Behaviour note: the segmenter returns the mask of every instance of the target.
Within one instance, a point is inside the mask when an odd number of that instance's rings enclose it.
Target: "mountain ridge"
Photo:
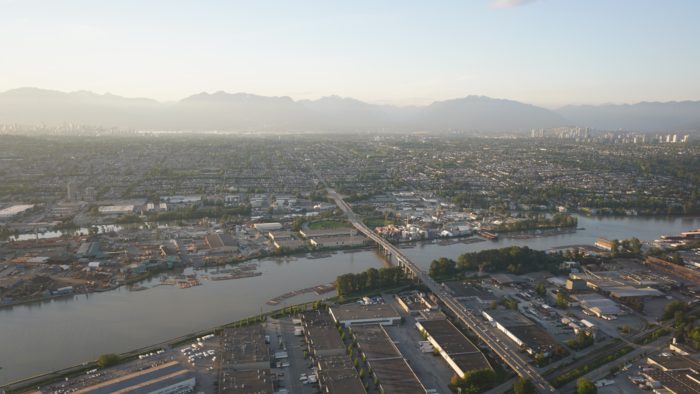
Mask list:
[[[569,105],[553,110],[513,100],[474,95],[436,101],[425,106],[401,106],[372,104],[354,98],[331,95],[312,100],[304,99],[296,100],[288,96],[266,96],[242,92],[231,93],[223,91],[197,93],[172,102],[163,102],[143,97],[125,97],[108,93],[100,94],[83,90],[67,92],[30,87],[23,87],[0,92],[0,123],[38,124],[61,124],[67,122],[144,129],[218,130],[271,132],[276,131],[328,131],[349,132],[368,131],[377,132],[452,131],[511,132],[572,125],[608,130],[665,131],[672,129],[700,129],[700,101],[689,100],[664,102],[647,101],[631,104]]]

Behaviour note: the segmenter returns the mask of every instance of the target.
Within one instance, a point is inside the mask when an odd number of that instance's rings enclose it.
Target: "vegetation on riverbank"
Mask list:
[[[512,222],[508,222],[497,226],[492,230],[499,232],[509,232],[531,230],[556,229],[560,228],[577,227],[578,222],[576,217],[568,214],[557,213],[549,217],[543,214],[531,215],[525,218]]]
[[[365,271],[356,274],[350,273],[338,276],[336,280],[336,289],[339,296],[346,296],[355,293],[367,291],[372,291],[384,288],[396,287],[405,284],[407,281],[403,271],[400,267],[392,266],[378,269],[374,268],[370,268]]]
[[[462,277],[466,271],[492,272],[506,272],[518,274],[544,270],[552,272],[558,272],[560,265],[564,260],[563,254],[549,254],[543,251],[534,250],[527,247],[512,246],[507,248],[492,249],[461,254],[456,262],[450,259],[443,258],[432,260],[429,273],[434,278],[444,279]]]

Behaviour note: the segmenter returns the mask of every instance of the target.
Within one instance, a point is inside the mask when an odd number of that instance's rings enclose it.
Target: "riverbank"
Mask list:
[[[276,317],[285,316],[300,310],[305,310],[324,305],[316,301],[289,306],[253,316],[251,316],[232,322],[212,328],[205,329],[187,334],[152,345],[136,349],[123,353],[119,354],[120,363],[131,361],[138,357],[138,355],[178,346],[196,341],[196,338],[206,335],[220,333],[224,328],[233,327],[250,324],[257,321],[261,322],[271,316]],[[8,394],[18,393],[34,387],[45,385],[80,375],[92,369],[97,368],[97,361],[88,361],[77,365],[19,380],[0,386],[0,390]]]

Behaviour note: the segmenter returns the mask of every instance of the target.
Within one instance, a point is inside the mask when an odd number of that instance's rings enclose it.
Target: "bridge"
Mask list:
[[[408,275],[421,282],[430,289],[457,318],[470,329],[488,346],[512,369],[521,377],[530,379],[540,393],[554,393],[558,391],[552,386],[539,374],[537,370],[524,359],[518,349],[511,344],[504,343],[495,332],[496,329],[468,310],[462,305],[440,285],[408,258],[394,245],[368,228],[336,191],[329,188],[328,193],[355,228],[377,244],[384,252],[389,260],[404,269]]]

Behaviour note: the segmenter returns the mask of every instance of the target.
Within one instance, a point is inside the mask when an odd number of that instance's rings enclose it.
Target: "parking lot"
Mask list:
[[[280,352],[286,352],[288,356],[286,360],[280,360],[280,367],[272,368],[273,373],[279,377],[279,386],[288,390],[289,393],[311,394],[318,391],[316,384],[304,384],[300,379],[301,374],[308,376],[313,374],[312,366],[310,361],[304,358],[305,347],[304,336],[294,336],[294,324],[292,318],[287,317],[279,319],[274,319],[270,318],[265,325],[265,332],[270,338],[270,346],[273,354]]]

